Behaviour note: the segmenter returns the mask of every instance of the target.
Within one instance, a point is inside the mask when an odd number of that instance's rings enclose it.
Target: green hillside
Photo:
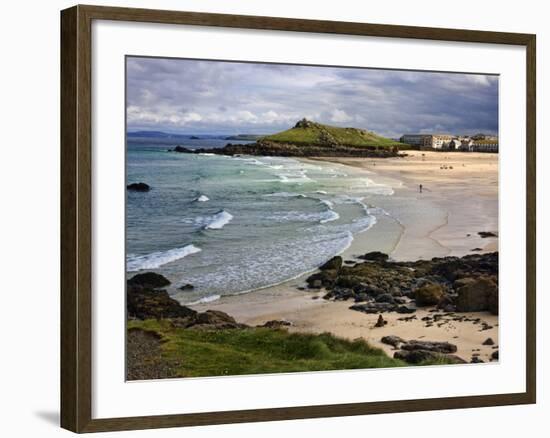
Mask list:
[[[381,147],[387,147],[398,146],[403,149],[404,144],[381,136],[369,131],[356,128],[344,128],[326,125],[303,119],[292,128],[282,132],[261,138],[264,140],[279,143],[284,143],[298,145],[324,146]]]

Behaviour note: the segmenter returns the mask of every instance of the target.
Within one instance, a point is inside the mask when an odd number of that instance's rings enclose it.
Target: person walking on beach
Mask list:
[[[422,193],[423,187],[423,186],[421,183],[419,186],[419,192]]]

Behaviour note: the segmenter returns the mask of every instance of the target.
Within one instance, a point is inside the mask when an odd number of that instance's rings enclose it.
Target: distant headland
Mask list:
[[[350,127],[344,128],[327,125],[308,120],[304,118],[296,123],[292,128],[278,133],[258,138],[254,143],[246,144],[227,144],[224,148],[196,149],[189,149],[178,145],[173,151],[184,153],[212,153],[220,155],[242,155],[279,156],[295,156],[299,157],[316,156],[346,156],[383,158],[399,156],[399,151],[409,149],[408,145],[399,142],[379,135],[373,132],[357,128]]]

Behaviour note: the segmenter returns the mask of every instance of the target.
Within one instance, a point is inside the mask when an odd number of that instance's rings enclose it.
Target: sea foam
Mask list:
[[[210,218],[210,220],[204,227],[204,229],[221,229],[228,223],[233,219],[233,215],[224,210],[221,210]]]
[[[209,198],[205,195],[201,195],[195,200],[198,202],[205,202],[209,201]]]
[[[129,255],[127,258],[127,272],[133,272],[146,269],[155,269],[166,264],[183,258],[187,256],[201,251],[201,249],[191,244],[180,248],[176,248],[165,251],[154,252],[146,255],[135,256]]]

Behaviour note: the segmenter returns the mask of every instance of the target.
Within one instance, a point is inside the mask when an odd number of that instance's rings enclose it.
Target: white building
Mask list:
[[[401,142],[407,144],[414,146],[422,146],[424,143],[424,138],[428,136],[427,135],[421,134],[404,134],[400,139]]]

